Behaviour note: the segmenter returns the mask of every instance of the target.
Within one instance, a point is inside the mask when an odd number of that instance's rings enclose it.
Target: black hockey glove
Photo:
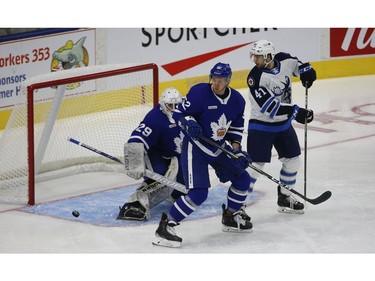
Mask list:
[[[296,115],[295,119],[298,123],[305,124],[305,120],[309,123],[313,121],[314,117],[314,115],[313,111],[309,109],[307,110],[303,108],[300,108],[295,106],[295,108],[298,108],[298,111]]]
[[[190,116],[186,116],[186,117],[181,118],[178,123],[179,126],[193,139],[197,139],[202,136],[202,129],[200,125],[198,124],[194,118]]]
[[[315,80],[316,80],[316,72],[312,67],[310,63],[305,63],[301,65],[300,64],[299,69],[300,79],[304,87],[310,88]]]

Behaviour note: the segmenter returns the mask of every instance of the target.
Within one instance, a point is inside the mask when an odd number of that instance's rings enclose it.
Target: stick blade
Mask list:
[[[331,191],[327,191],[325,192],[318,197],[313,199],[310,199],[306,198],[306,202],[307,201],[312,204],[315,205],[322,203],[326,201],[332,196],[332,192]]]

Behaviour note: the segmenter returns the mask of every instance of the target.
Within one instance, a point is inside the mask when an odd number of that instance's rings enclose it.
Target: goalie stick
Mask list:
[[[166,177],[163,176],[152,171],[145,169],[144,170],[144,175],[158,182],[173,188],[186,194],[187,190],[185,186],[181,184],[174,181],[172,181]],[[117,158],[104,152],[90,146],[75,139],[68,137],[68,141],[69,141],[77,145],[85,148],[93,152],[103,156],[112,160],[118,163],[126,166],[124,162]]]
[[[327,191],[322,194],[316,198],[310,199],[305,196],[287,185],[283,183],[267,173],[262,170],[251,164],[249,164],[249,167],[261,174],[265,176],[282,187],[297,195],[313,205],[316,205],[324,202],[330,198],[332,194],[331,191]],[[238,157],[230,151],[222,147],[210,139],[203,136],[199,137],[201,139],[213,146],[219,149],[225,153],[230,157],[233,159],[237,159]]]

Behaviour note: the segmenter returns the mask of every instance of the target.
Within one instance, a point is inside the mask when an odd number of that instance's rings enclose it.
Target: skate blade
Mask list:
[[[222,226],[222,231],[224,232],[241,233],[251,233],[253,231],[251,227],[251,229],[240,229],[232,227],[224,226]]]
[[[295,214],[304,214],[304,210],[303,209],[301,210],[296,210],[286,207],[278,207],[278,212],[280,213]]]
[[[155,238],[152,242],[153,245],[158,246],[173,248],[177,248],[181,246],[181,242],[176,241],[172,241],[159,237],[155,237]]]

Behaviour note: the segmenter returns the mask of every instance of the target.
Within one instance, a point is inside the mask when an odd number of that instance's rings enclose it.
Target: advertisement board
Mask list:
[[[330,28],[330,57],[340,57],[355,56],[362,55],[375,54],[375,28]]]
[[[107,33],[107,63],[156,63],[160,68],[160,81],[174,80],[206,75],[215,63],[220,62],[229,63],[233,71],[250,69],[253,65],[248,56],[253,42],[262,39],[273,41],[277,52],[288,52],[304,61],[318,61],[320,57],[320,42],[321,29],[317,28],[199,28],[108,28]]]
[[[0,110],[11,108],[14,104],[17,96],[19,94],[21,83],[27,79],[36,76],[36,75],[78,67],[84,67],[90,65],[95,65],[95,29],[89,29],[87,30],[80,30],[34,38],[5,42],[0,44]]]

